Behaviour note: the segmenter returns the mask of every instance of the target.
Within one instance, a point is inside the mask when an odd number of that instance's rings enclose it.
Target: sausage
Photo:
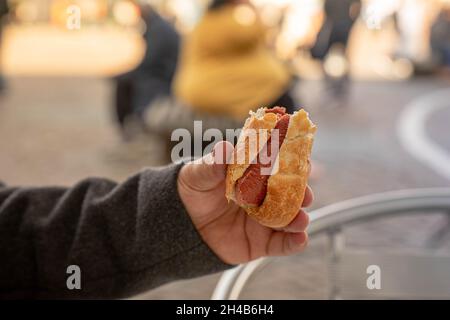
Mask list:
[[[266,109],[266,113],[274,113],[278,115],[278,116],[282,116],[286,114],[286,108],[277,106],[269,109]]]
[[[286,136],[289,124],[290,115],[285,113],[285,109],[280,107],[276,107],[265,111],[275,113],[280,117],[274,129],[279,129],[278,139],[279,138],[278,150],[271,150],[271,143],[272,135],[268,140],[260,154],[267,155],[270,159],[269,163],[261,163],[260,155],[258,153],[257,161],[249,166],[241,178],[236,183],[235,191],[237,203],[242,206],[260,206],[264,200],[267,190],[267,183],[270,175],[262,175],[260,171],[264,168],[271,168],[275,160],[283,142]]]

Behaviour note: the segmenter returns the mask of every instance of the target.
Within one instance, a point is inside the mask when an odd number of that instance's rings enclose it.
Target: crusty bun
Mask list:
[[[286,135],[279,150],[273,172],[267,179],[267,189],[263,202],[258,206],[251,206],[237,203],[252,217],[263,225],[274,228],[281,228],[287,226],[296,216],[303,201],[309,173],[310,164],[309,160],[316,126],[310,120],[306,111],[300,110],[290,116]],[[255,113],[251,112],[244,126],[233,153],[231,164],[228,165],[226,181],[226,199],[236,201],[236,184],[253,162],[258,154],[267,142],[271,132],[276,126],[279,117],[274,113],[266,113],[267,108],[261,108]],[[256,129],[258,139],[249,139],[248,129]]]

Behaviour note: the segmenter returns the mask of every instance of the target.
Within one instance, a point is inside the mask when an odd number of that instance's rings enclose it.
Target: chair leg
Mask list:
[[[345,240],[344,235],[341,228],[337,227],[332,229],[328,231],[328,258],[329,274],[328,299],[332,300],[336,300],[340,299],[339,295],[340,291],[336,283],[337,266],[339,262],[341,254],[345,246]]]

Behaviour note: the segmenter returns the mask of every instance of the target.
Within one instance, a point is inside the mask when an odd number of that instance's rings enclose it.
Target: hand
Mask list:
[[[229,264],[238,264],[247,262],[263,256],[272,256],[289,255],[302,251],[308,240],[306,229],[309,222],[308,215],[299,208],[299,212],[295,219],[286,227],[280,230],[276,230],[263,226],[248,216],[245,211],[232,202],[228,203],[225,193],[226,160],[230,157],[233,147],[229,142],[220,142],[215,147],[213,153],[209,154],[202,158],[187,164],[181,169],[178,180],[178,190],[181,198],[194,224],[205,242],[223,261]],[[303,206],[309,206],[314,198],[311,189],[307,187],[304,199]]]

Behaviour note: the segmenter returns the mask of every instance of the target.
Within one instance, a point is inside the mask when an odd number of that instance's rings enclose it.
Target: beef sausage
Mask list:
[[[267,190],[267,182],[270,176],[271,175],[263,175],[261,171],[264,168],[271,168],[273,165],[283,142],[286,136],[289,124],[290,115],[285,114],[285,109],[280,107],[276,107],[268,110],[266,112],[276,113],[279,117],[274,130],[278,130],[278,137],[279,141],[278,146],[278,150],[271,150],[271,143],[272,135],[268,140],[261,152],[257,157],[256,162],[251,164],[240,179],[236,183],[235,191],[237,203],[242,206],[260,206],[264,200]],[[260,155],[261,154],[269,156],[270,161],[263,161],[269,163],[262,163]]]

